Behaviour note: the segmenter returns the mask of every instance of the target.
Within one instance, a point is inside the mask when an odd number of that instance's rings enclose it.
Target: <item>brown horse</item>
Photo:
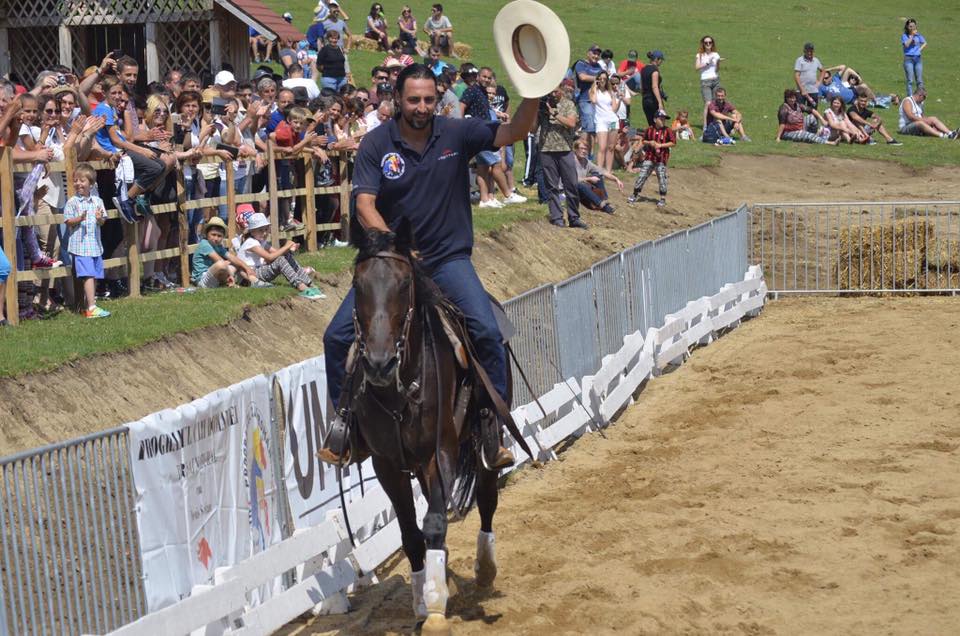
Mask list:
[[[356,458],[369,452],[379,481],[393,504],[401,531],[403,548],[411,566],[414,608],[418,618],[424,620],[423,633],[448,633],[445,541],[448,506],[462,514],[476,500],[481,520],[475,569],[477,585],[490,586],[496,575],[492,521],[498,502],[497,471],[487,469],[481,458],[480,418],[490,416],[490,410],[483,408],[484,394],[472,372],[463,367],[436,314],[441,293],[420,268],[412,253],[409,225],[403,224],[396,234],[380,232],[354,232],[354,241],[359,250],[354,271],[356,348],[348,367],[349,408],[355,424],[351,438]],[[416,477],[429,505],[421,530],[417,523],[410,473]]]

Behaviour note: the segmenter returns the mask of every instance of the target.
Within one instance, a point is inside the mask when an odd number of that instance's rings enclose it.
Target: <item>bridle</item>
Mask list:
[[[409,287],[408,300],[408,308],[397,339],[394,346],[394,353],[388,361],[396,361],[395,368],[395,380],[398,393],[403,393],[404,389],[401,379],[401,370],[404,360],[404,355],[412,326],[414,313],[416,307],[415,296],[415,279]],[[354,325],[357,348],[357,354],[362,360],[366,351],[365,339],[357,315],[356,307],[354,307],[352,316]],[[369,258],[390,259],[402,262],[413,270],[413,265],[410,258],[391,251],[381,251]]]

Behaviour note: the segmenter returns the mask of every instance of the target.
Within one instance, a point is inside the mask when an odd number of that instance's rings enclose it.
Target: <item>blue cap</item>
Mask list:
[[[662,51],[658,50],[653,50],[649,55],[649,59],[653,60],[654,59],[665,59],[665,57]]]

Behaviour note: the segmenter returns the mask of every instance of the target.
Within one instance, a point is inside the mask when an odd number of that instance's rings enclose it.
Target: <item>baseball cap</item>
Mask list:
[[[284,20],[288,22],[288,23],[292,23],[293,17],[292,13],[288,12],[284,12],[282,16]]]
[[[335,6],[339,8],[339,3],[335,0],[328,0],[327,4],[329,8]]]
[[[601,47],[597,44],[592,44],[588,49],[589,52],[594,52],[599,53],[602,51]]]
[[[255,209],[253,205],[249,203],[238,204],[236,210],[236,221],[239,228],[245,229],[249,222],[250,217],[255,213]]]
[[[467,75],[476,74],[480,71],[476,66],[471,63],[466,63],[460,66],[460,76]]]
[[[653,60],[656,59],[664,59],[664,55],[662,51],[658,50],[653,50],[649,55],[649,59]]]
[[[814,50],[814,44],[810,42],[808,42],[804,44],[804,50]]]
[[[214,80],[214,84],[220,86],[225,86],[232,82],[236,82],[236,78],[232,72],[223,70],[217,73]]]
[[[630,50],[627,54],[627,59],[631,61],[635,61],[638,59],[639,55],[637,50]]]

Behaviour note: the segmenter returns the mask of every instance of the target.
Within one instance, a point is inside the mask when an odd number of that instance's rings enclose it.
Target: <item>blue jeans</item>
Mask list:
[[[592,133],[596,132],[595,117],[595,105],[588,100],[586,101],[579,101],[577,102],[580,118],[580,126],[583,132]]]
[[[608,197],[602,176],[600,182],[595,186],[604,193],[604,197],[600,198],[594,191],[590,183],[580,181],[577,186],[581,201],[590,209],[598,210],[602,208],[604,202]]]
[[[923,67],[921,55],[905,55],[903,65],[906,81],[906,96],[914,94],[914,83],[918,89],[924,87],[923,76]]]
[[[320,84],[321,88],[329,88],[337,92],[338,92],[341,87],[346,84],[346,77],[327,77],[325,76],[320,78]]]
[[[459,258],[439,265],[431,272],[431,277],[449,299],[460,308],[466,319],[466,325],[478,355],[480,363],[488,375],[496,391],[506,400],[507,395],[506,376],[506,355],[500,332],[488,297],[469,258]],[[326,329],[323,340],[328,394],[336,409],[345,375],[345,364],[349,349],[355,338],[353,319],[354,301],[354,291],[352,287]]]

